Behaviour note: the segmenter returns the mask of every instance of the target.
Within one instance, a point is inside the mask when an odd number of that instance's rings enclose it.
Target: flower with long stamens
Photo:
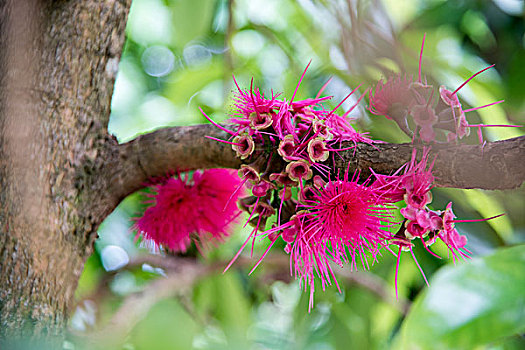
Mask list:
[[[461,107],[461,104],[457,95],[451,91],[446,88],[445,86],[441,85],[439,89],[439,94],[442,102],[451,107]]]
[[[414,95],[411,88],[412,82],[412,78],[398,74],[390,77],[385,81],[381,80],[378,82],[373,92],[371,91],[369,95],[369,110],[372,114],[384,116],[395,121],[398,125],[408,136],[412,133],[408,127],[407,118],[410,107],[415,103]]]
[[[231,226],[240,213],[236,205],[237,198],[243,195],[244,191],[237,191],[232,201],[230,198],[236,187],[240,185],[240,181],[233,171],[225,169],[210,169],[203,171],[197,171],[191,175],[169,177],[151,187],[153,192],[147,195],[152,199],[148,202],[153,203],[135,223],[133,227],[144,239],[152,241],[156,246],[160,246],[175,252],[185,252],[190,244],[193,236],[199,244],[205,246],[214,241],[221,241],[229,235]]]
[[[461,257],[462,256],[467,257],[468,252],[465,248],[467,241],[466,236],[459,234],[455,227],[454,220],[456,217],[452,210],[452,201],[447,206],[442,216],[442,229],[438,235],[447,246],[454,255],[459,253]]]
[[[380,190],[367,186],[367,180],[361,185],[356,178],[350,181],[347,174],[344,179],[329,181],[324,188],[315,190],[311,188],[304,201],[300,206],[303,210],[301,214],[297,214],[296,221],[294,225],[296,238],[292,244],[291,257],[295,267],[296,275],[313,290],[314,285],[313,276],[315,271],[321,279],[322,285],[329,284],[332,276],[335,280],[329,264],[330,260],[339,265],[350,263],[350,269],[357,269],[356,257],[361,257],[363,269],[369,266],[367,254],[370,254],[373,262],[380,249],[391,236],[387,229],[388,223],[391,218],[389,210],[386,206],[388,202],[382,194]]]

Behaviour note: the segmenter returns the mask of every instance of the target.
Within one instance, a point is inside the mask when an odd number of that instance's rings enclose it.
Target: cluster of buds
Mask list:
[[[307,197],[315,182],[330,175],[330,168],[326,162],[337,153],[354,147],[340,148],[343,141],[372,143],[372,140],[357,132],[349,123],[348,115],[364,96],[363,94],[351,109],[341,116],[335,112],[344,101],[332,110],[326,110],[321,103],[332,97],[319,97],[294,102],[296,90],[290,101],[277,98],[281,95],[273,95],[268,98],[252,85],[249,91],[241,90],[234,79],[238,89],[234,98],[235,114],[229,121],[233,127],[228,129],[214,122],[203,112],[206,118],[231,136],[229,140],[214,140],[231,144],[238,157],[248,163],[241,166],[239,173],[246,187],[252,191],[252,195],[240,201],[239,206],[250,214],[249,223],[255,226],[255,231],[265,231],[267,220],[277,214],[277,223],[288,219],[294,214],[298,202]],[[297,188],[299,192],[299,199],[292,198],[292,188]],[[351,96],[357,89],[356,88],[347,97]]]
[[[422,79],[421,70],[424,37],[420,55],[418,79],[414,81],[412,76],[395,74],[384,80],[380,80],[373,91],[369,95],[369,110],[372,114],[384,116],[395,121],[403,132],[413,138],[417,138],[428,143],[438,139],[437,132],[444,134],[448,142],[460,139],[470,134],[470,127],[478,127],[479,142],[483,143],[481,131],[481,127],[520,127],[516,125],[497,125],[469,124],[465,113],[504,102],[503,100],[498,101],[482,106],[465,110],[462,107],[457,94],[471,79],[494,66],[494,64],[475,73],[453,91],[441,85],[437,93],[433,85],[427,84],[426,79]],[[409,120],[413,127],[413,131],[409,125]]]
[[[409,251],[419,268],[413,249],[415,239],[419,239],[428,252],[436,256],[428,247],[438,239],[442,240],[451,252],[453,257],[467,257],[470,252],[465,248],[466,238],[456,230],[451,204],[443,211],[433,211],[428,206],[432,200],[431,189],[434,178],[428,165],[429,147],[425,148],[420,161],[416,160],[416,149],[411,161],[392,175],[375,174],[364,181],[359,179],[359,174],[350,174],[348,168],[342,178],[332,175],[340,173],[331,168],[328,161],[340,152],[354,148],[358,142],[373,143],[366,135],[359,133],[350,125],[348,115],[357,105],[365,94],[360,97],[352,108],[341,116],[335,113],[344,100],[334,110],[326,110],[321,103],[332,97],[319,97],[298,101],[294,100],[304,72],[290,101],[273,94],[268,98],[252,85],[248,91],[241,90],[235,80],[237,91],[234,98],[236,110],[227,128],[216,123],[203,113],[210,122],[231,136],[228,140],[212,139],[232,145],[238,157],[244,160],[238,174],[252,195],[238,200],[239,208],[250,214],[246,223],[252,225],[253,230],[226,269],[230,267],[250,241],[254,245],[256,238],[269,240],[269,246],[251,271],[254,271],[278,239],[285,241],[285,252],[290,254],[292,272],[305,289],[310,286],[310,307],[313,301],[315,276],[320,278],[322,288],[336,280],[330,264],[350,265],[351,270],[357,269],[359,259],[364,270],[369,268],[369,259],[374,264],[383,248],[395,254],[398,260],[395,277],[396,291],[399,262],[402,251]],[[468,133],[468,125],[456,95],[458,90],[451,92],[442,87],[440,91],[440,102],[434,107],[432,87],[421,83],[421,73],[417,83],[406,77],[397,76],[379,84],[371,98],[371,111],[395,119],[405,132],[411,133],[406,116],[413,116],[423,142],[435,139],[434,127],[443,127],[458,115],[461,122],[454,121],[448,138],[463,137]],[[398,201],[405,201],[406,207],[400,210],[405,220],[396,223],[393,211]],[[397,233],[392,233],[390,228],[401,224]],[[343,141],[350,141],[350,147],[343,148]],[[396,254],[391,246],[400,248]]]
[[[431,190],[434,179],[431,171],[433,164],[428,164],[430,147],[425,147],[420,161],[416,162],[416,150],[414,150],[411,161],[401,168],[393,175],[374,174],[376,179],[372,186],[385,191],[385,195],[393,202],[403,201],[407,205],[399,210],[404,219],[397,233],[393,236],[389,243],[398,247],[396,270],[395,276],[396,294],[397,292],[397,278],[401,251],[410,251],[426,282],[425,274],[418,263],[412,249],[414,245],[413,240],[420,240],[423,246],[433,257],[442,258],[428,248],[439,239],[444,243],[450,252],[454,261],[458,258],[468,258],[471,253],[466,247],[467,237],[459,233],[455,227],[455,223],[460,222],[486,221],[498,217],[504,214],[485,219],[475,220],[455,220],[456,217],[452,210],[452,202],[448,204],[444,211],[432,210],[427,206],[432,202]]]
[[[458,234],[450,220],[452,214],[451,203],[444,212],[431,210],[428,206],[432,201],[431,189],[434,178],[431,171],[432,164],[428,165],[428,157],[430,148],[426,147],[423,151],[422,159],[417,163],[415,149],[411,161],[394,175],[387,175],[375,174],[376,180],[372,186],[385,190],[393,202],[404,200],[405,205],[400,211],[405,220],[395,237],[398,245],[404,250],[408,250],[414,245],[410,242],[419,238],[426,249],[439,238],[447,245],[453,256],[467,256],[468,251],[464,247],[466,243],[466,237]]]

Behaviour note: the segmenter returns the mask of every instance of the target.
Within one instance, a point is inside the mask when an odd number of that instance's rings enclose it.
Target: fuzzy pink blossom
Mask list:
[[[362,184],[358,183],[357,179],[349,180],[346,174],[344,179],[340,180],[329,181],[323,189],[308,188],[309,193],[299,207],[303,209],[298,213],[294,224],[295,232],[295,239],[291,246],[291,257],[296,277],[300,279],[305,288],[309,285],[312,294],[314,287],[314,273],[320,277],[323,290],[326,284],[331,284],[331,278],[336,279],[329,265],[330,260],[339,265],[350,263],[352,270],[357,269],[357,257],[361,258],[363,269],[369,268],[368,258],[375,260],[379,250],[391,236],[387,228],[390,216],[386,198],[381,191],[368,186],[368,181]]]
[[[408,108],[414,103],[414,96],[411,89],[412,79],[409,77],[398,74],[392,76],[385,80],[380,80],[376,86],[374,92],[370,92],[370,100],[369,109],[372,114],[377,115],[383,115],[389,119],[398,120],[406,118],[408,112]]]
[[[144,239],[152,241],[156,246],[165,248],[175,252],[185,252],[189,246],[193,238],[199,247],[206,246],[211,242],[223,240],[229,233],[232,225],[240,214],[236,204],[238,197],[244,194],[243,190],[236,190],[241,184],[234,171],[225,169],[211,169],[202,171],[195,171],[192,176],[186,174],[167,178],[152,187],[153,193],[147,195],[151,198],[147,203],[153,203],[135,223],[134,228]]]

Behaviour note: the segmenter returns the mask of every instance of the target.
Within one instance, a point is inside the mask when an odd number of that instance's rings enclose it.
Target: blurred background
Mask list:
[[[477,77],[459,92],[465,109],[505,99],[505,103],[468,113],[470,124],[525,124],[525,35],[524,2],[519,0],[401,0],[133,0],[127,26],[127,39],[114,91],[109,129],[122,143],[158,128],[207,122],[198,111],[199,105],[216,121],[225,121],[232,110],[233,73],[241,87],[249,88],[251,78],[265,92],[282,92],[289,99],[307,62],[313,60],[298,93],[298,99],[313,97],[329,78],[333,78],[323,94],[335,96],[325,107],[333,107],[361,82],[361,94],[391,71],[416,74],[422,37],[426,33],[423,72],[429,82],[453,89],[478,70],[495,63],[496,67]],[[239,227],[226,243],[202,255],[194,248],[181,256],[159,256],[134,241],[133,218],[142,214],[141,193],[130,195],[100,227],[94,253],[87,262],[76,293],[77,305],[70,322],[70,334],[65,348],[156,349],[364,349],[407,348],[411,334],[418,339],[415,348],[525,349],[524,336],[502,336],[523,332],[523,314],[512,324],[513,314],[501,313],[501,320],[495,310],[504,310],[506,299],[523,299],[524,285],[502,275],[510,269],[490,270],[490,259],[478,265],[435,258],[418,248],[415,252],[431,284],[429,291],[409,254],[401,260],[398,301],[394,293],[395,256],[383,255],[370,271],[354,273],[338,271],[342,294],[334,287],[316,291],[314,309],[308,314],[308,296],[289,275],[288,258],[279,245],[253,275],[247,275],[256,259],[243,258],[223,276],[222,271],[250,232]],[[454,211],[459,218],[476,219],[504,213],[508,215],[486,222],[457,225],[461,233],[466,234],[474,257],[485,256],[525,241],[525,190],[498,191],[434,189],[433,209],[443,209],[449,201],[454,201]],[[350,114],[358,130],[370,132],[373,138],[393,142],[410,142],[393,121],[366,113],[366,100]],[[485,140],[497,140],[523,135],[524,128],[493,128],[484,130]],[[494,283],[506,285],[504,292],[491,291],[478,296]],[[258,244],[256,257],[267,248],[266,242]],[[477,143],[475,129],[465,143]],[[436,253],[447,256],[444,246],[435,246]],[[346,111],[355,101],[348,100],[341,108]],[[498,271],[496,282],[490,277],[491,271]],[[487,339],[486,332],[497,332]]]

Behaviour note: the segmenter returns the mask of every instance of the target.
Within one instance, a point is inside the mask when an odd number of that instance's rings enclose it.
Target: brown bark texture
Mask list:
[[[221,167],[236,168],[240,166],[241,161],[235,154],[230,145],[205,138],[207,136],[227,140],[230,135],[209,124],[161,129],[149,134],[143,135],[132,141],[121,145],[117,149],[116,161],[101,170],[100,177],[109,179],[112,188],[108,191],[121,198],[141,188],[149,178],[166,175],[169,170],[174,171],[188,169]],[[519,187],[525,180],[525,136],[516,138],[479,145],[461,145],[438,143],[431,145],[430,160],[434,162],[433,171],[436,186],[441,187],[494,189],[513,189]],[[391,174],[411,159],[414,147],[419,149],[417,156],[421,158],[423,145],[379,143],[370,145],[359,143],[355,149],[339,152],[342,157],[334,157],[335,164],[329,164],[335,173],[344,171],[348,168],[350,172],[361,171],[361,178],[367,178],[371,173],[371,169],[380,174]],[[353,146],[351,142],[343,143],[342,148]],[[276,167],[275,172],[281,171]],[[250,162],[249,158],[243,162]]]
[[[164,175],[171,171],[218,167],[238,167],[241,163],[229,146],[204,138],[205,134],[224,139],[229,135],[210,125],[170,128],[157,131],[120,146],[107,132],[111,95],[124,39],[125,23],[131,0],[10,0],[0,2],[0,181],[0,339],[29,336],[37,338],[61,334],[85,260],[91,254],[97,227],[124,197],[142,187],[149,178]],[[435,170],[437,186],[495,189],[517,188],[525,179],[525,137],[487,144],[484,149],[469,145],[434,145],[432,156],[436,156]],[[377,144],[373,146],[359,144],[356,149],[342,153],[345,162],[336,159],[335,169],[345,169],[348,161],[352,171],[360,169],[365,177],[371,168],[380,173],[390,173],[409,160],[413,149],[412,145]]]
[[[107,0],[57,1],[11,0],[0,4],[2,61],[1,67],[0,176],[0,339],[29,337],[50,339],[62,333],[85,260],[91,253],[97,227],[105,213],[95,212],[89,207],[97,198],[89,178],[96,164],[105,158],[102,154],[111,140],[107,133],[110,104],[118,63],[124,40],[125,22],[131,1]]]

